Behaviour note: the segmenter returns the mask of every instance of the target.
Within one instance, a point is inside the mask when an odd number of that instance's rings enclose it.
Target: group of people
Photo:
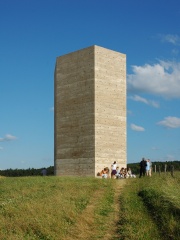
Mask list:
[[[110,177],[114,179],[129,178],[136,177],[136,175],[132,174],[132,172],[130,168],[125,168],[123,167],[120,169],[115,160],[114,162],[111,166],[111,171],[110,170],[108,167],[105,168],[99,173],[97,175],[102,177],[103,178],[110,178]],[[109,173],[111,172],[111,174]]]
[[[136,175],[134,174],[132,174],[131,168],[123,168],[123,166],[120,170],[119,167],[117,167],[116,172],[117,172],[114,177],[115,178],[119,178],[117,179],[122,178],[136,178]]]
[[[131,168],[126,168],[122,167],[120,170],[119,165],[118,167],[116,161],[114,161],[114,163],[112,165],[111,178],[119,179],[122,178],[129,178],[136,177],[136,175],[134,174],[132,174]]]
[[[143,158],[142,159],[140,163],[140,173],[139,178],[141,178],[141,177],[146,175],[147,176],[151,176],[152,172],[152,164],[150,160],[151,159],[147,159]]]
[[[97,176],[101,176],[103,178],[110,178],[110,177],[114,179],[129,178],[134,178],[137,176],[134,174],[132,174],[132,172],[130,168],[126,168],[122,167],[121,170],[117,164],[115,160],[111,166],[111,169],[110,169],[107,167],[105,167],[102,171],[97,174]],[[139,178],[141,178],[143,176],[150,176],[151,178],[152,170],[152,164],[150,160],[151,159],[147,159],[143,158],[142,159],[140,163],[140,171]]]

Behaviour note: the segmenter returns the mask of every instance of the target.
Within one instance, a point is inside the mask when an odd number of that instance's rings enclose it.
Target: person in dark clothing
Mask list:
[[[142,159],[140,163],[140,174],[139,178],[142,178],[140,177],[145,176],[146,172],[146,164],[147,166],[145,158],[142,158]]]
[[[47,174],[47,170],[44,168],[41,172],[43,176],[46,176]]]

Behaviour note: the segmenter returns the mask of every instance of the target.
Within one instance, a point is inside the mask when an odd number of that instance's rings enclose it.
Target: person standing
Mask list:
[[[115,160],[111,167],[111,178],[115,178],[117,173],[116,169],[117,167],[116,161]]]
[[[142,159],[140,163],[140,173],[139,178],[142,178],[140,177],[145,176],[146,170],[146,164],[147,166],[145,158],[142,158]]]
[[[152,161],[151,163],[150,159],[148,159],[150,167],[149,174],[150,177],[152,174]]]
[[[149,176],[150,176],[150,163],[149,159],[147,159],[146,164],[146,175]]]
[[[43,176],[46,176],[47,174],[47,170],[44,168],[41,172]]]

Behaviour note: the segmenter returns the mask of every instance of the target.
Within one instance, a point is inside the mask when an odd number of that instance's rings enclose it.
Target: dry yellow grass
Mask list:
[[[172,202],[179,210],[179,178],[174,178],[163,176],[153,176],[150,180],[149,178],[139,179],[123,179],[119,180],[86,178],[71,178],[49,177],[34,177],[0,178],[0,239],[7,240],[11,239],[14,240],[70,240],[74,239],[85,240],[91,239],[116,240],[120,240],[130,239],[135,240],[144,239],[148,240],[153,239],[161,239],[156,223],[151,216],[145,206],[143,200],[138,193],[143,190],[145,192],[149,188],[163,195],[167,200]],[[172,233],[176,229],[178,233],[177,221],[171,218],[168,225]]]
[[[112,227],[118,214],[115,202],[117,194],[117,180],[106,180],[90,178],[69,178],[47,177],[26,177],[24,178],[12,178],[0,179],[1,183],[1,193],[2,193],[0,201],[0,226],[1,230],[0,235],[0,239],[21,239],[34,239],[59,240],[64,239],[69,240],[74,239],[96,239],[101,238],[106,239],[110,239],[112,232]],[[109,234],[109,228],[111,224],[111,234]]]
[[[64,240],[72,240],[76,239],[81,240],[89,240],[96,239],[99,234],[99,229],[97,226],[97,221],[96,217],[100,216],[96,216],[96,212],[95,212],[99,206],[99,203],[104,193],[103,189],[100,189],[92,195],[91,199],[86,209],[79,215],[77,220],[75,224],[71,229],[71,230]],[[114,196],[113,205],[113,209],[109,214],[107,218],[104,222],[104,230],[102,234],[101,232],[101,238],[104,240],[111,240],[113,236],[114,237],[118,237],[117,232],[117,223],[119,220],[119,210],[120,212],[119,203],[119,197],[126,182],[126,180],[118,181],[114,180],[113,182]]]

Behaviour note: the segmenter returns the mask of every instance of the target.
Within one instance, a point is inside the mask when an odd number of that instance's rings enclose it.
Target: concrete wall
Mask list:
[[[93,46],[57,58],[55,72],[55,150],[55,175],[61,175],[96,176],[97,172],[106,166],[110,167],[113,161],[117,161],[120,166],[126,166],[126,55],[97,46]]]
[[[110,167],[115,160],[121,168],[126,166],[126,102],[126,55],[100,47],[95,46],[95,146],[96,172],[97,172],[107,166]]]

